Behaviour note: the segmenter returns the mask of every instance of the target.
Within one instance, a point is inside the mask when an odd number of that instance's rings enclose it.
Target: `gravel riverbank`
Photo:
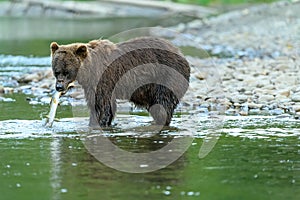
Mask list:
[[[285,117],[292,116],[298,118],[300,114],[300,84],[299,63],[300,19],[297,14],[300,9],[300,3],[277,2],[277,3],[256,6],[241,10],[237,10],[214,17],[196,20],[186,24],[181,24],[172,28],[191,39],[185,40],[174,37],[173,42],[180,46],[193,46],[207,50],[213,57],[202,59],[190,56],[187,57],[192,66],[192,75],[190,88],[182,101],[182,108],[206,114],[217,111],[216,102],[221,102],[225,107],[225,115],[276,115]],[[20,76],[15,76],[11,81],[15,81],[15,85],[0,86],[0,92],[4,93],[17,92],[32,94],[37,97],[30,99],[30,104],[41,103],[48,103],[54,87],[54,79],[49,66],[43,70],[27,73]],[[83,98],[82,91],[74,90],[62,99],[63,104],[68,104],[72,102],[81,102]],[[123,105],[130,106],[127,102]]]

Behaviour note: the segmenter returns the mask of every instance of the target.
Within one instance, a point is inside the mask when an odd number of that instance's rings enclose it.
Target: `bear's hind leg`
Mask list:
[[[156,99],[148,109],[156,124],[158,125],[162,125],[169,126],[170,123],[172,119],[173,113],[176,107],[179,102],[177,98],[172,94],[168,93],[160,93],[158,97],[156,97]],[[168,94],[170,95],[165,95]]]

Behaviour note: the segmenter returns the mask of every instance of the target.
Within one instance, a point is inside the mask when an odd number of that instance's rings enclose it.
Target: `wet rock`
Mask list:
[[[285,112],[281,109],[279,108],[272,110],[269,111],[270,115],[281,115]]]
[[[14,92],[14,88],[6,87],[4,87],[4,92],[5,94],[12,93]]]
[[[41,103],[44,104],[50,104],[51,100],[51,97],[49,96],[45,96],[47,97],[42,97],[40,100]]]
[[[16,100],[15,99],[2,97],[0,95],[0,103],[1,101],[4,102],[15,102]]]
[[[281,119],[286,118],[291,118],[291,115],[289,114],[285,114],[287,113],[276,116],[276,118],[281,118],[279,119],[283,118]]]

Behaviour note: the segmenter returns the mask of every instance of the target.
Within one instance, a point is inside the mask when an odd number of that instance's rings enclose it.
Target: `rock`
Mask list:
[[[296,105],[292,106],[292,109],[296,112],[300,112],[300,105]]]
[[[19,83],[24,83],[35,82],[39,82],[37,81],[41,80],[41,76],[37,73],[34,73],[30,74],[26,74],[19,79],[18,80]]]
[[[197,75],[196,73],[196,78],[200,80],[205,80],[207,78],[207,74],[205,73],[198,73]]]
[[[251,109],[261,109],[263,105],[264,104],[257,104],[252,102],[247,104],[250,110]]]
[[[48,79],[53,78],[54,78],[52,70],[47,70],[43,73],[43,77]]]
[[[278,93],[279,94],[283,96],[288,97],[290,96],[290,90],[288,89],[284,89],[286,90],[279,90]]]
[[[236,115],[239,111],[235,109],[231,108],[225,111],[226,116],[227,115]]]
[[[261,102],[269,102],[275,99],[276,98],[272,95],[261,95],[260,97],[259,95],[258,101]]]
[[[282,109],[278,108],[277,109],[271,110],[269,111],[270,115],[280,115],[284,113],[284,111]]]
[[[239,103],[234,103],[233,106],[237,108],[238,108],[242,105]]]
[[[248,111],[243,111],[243,110],[238,113],[242,116],[248,116]]]
[[[14,89],[15,88],[5,87],[4,88],[4,92],[5,94],[12,93],[13,93]]]
[[[249,96],[252,95],[252,91],[248,90],[247,89],[244,93],[244,94]]]
[[[40,100],[41,103],[46,104],[50,104],[51,100],[51,99],[50,95],[48,98],[48,96],[46,97],[42,97]]]
[[[2,86],[7,87],[15,87],[19,86],[19,83],[15,80],[9,80],[8,82],[4,82]]]
[[[1,101],[6,102],[15,102],[16,100],[15,99],[2,97],[0,95],[0,103]]]
[[[262,88],[267,86],[271,84],[269,80],[261,80],[257,81],[256,87],[258,88]]]
[[[297,119],[300,119],[300,112],[296,112],[294,116],[296,120]]]
[[[202,24],[203,26],[203,21],[201,20],[195,20],[191,21],[191,22],[187,24],[187,28],[192,29],[198,29]]]
[[[49,89],[50,88],[50,84],[48,82],[44,82],[40,84],[39,87],[42,88]]]
[[[291,100],[295,102],[300,102],[300,93],[296,93],[292,95]]]
[[[250,109],[248,113],[250,115],[257,115],[261,113],[261,110],[259,109]]]
[[[283,114],[276,116],[276,118],[281,119],[286,118],[290,118],[292,116],[289,114]]]
[[[248,96],[246,95],[237,95],[232,97],[231,96],[231,101],[234,103],[243,103],[247,101],[248,100]]]
[[[276,89],[274,85],[265,85],[263,88],[263,89],[271,91],[274,91]]]

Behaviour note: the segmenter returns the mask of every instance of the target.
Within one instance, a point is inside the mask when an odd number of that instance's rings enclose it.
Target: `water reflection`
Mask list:
[[[62,179],[62,172],[61,148],[60,150],[62,143],[61,138],[55,138],[51,141],[50,146],[51,165],[51,172],[50,181],[53,192],[52,198],[53,200],[57,200],[61,199],[60,191],[63,190],[62,185],[61,187]]]
[[[189,198],[196,199],[200,197],[207,199],[211,199],[222,196],[226,199],[235,196],[244,199],[251,199],[256,198],[265,199],[271,196],[277,199],[284,197],[295,199],[299,196],[300,176],[299,136],[283,137],[272,136],[268,138],[252,139],[222,134],[212,151],[203,159],[198,159],[198,151],[204,139],[198,138],[194,139],[187,152],[172,164],[163,169],[148,173],[133,174],[121,172],[108,167],[100,162],[88,152],[81,137],[75,134],[67,136],[63,133],[49,136],[12,139],[0,139],[0,146],[4,153],[1,155],[0,180],[1,196],[5,199],[32,199],[37,196],[52,199],[80,199],[84,198],[95,199],[164,199],[168,198],[181,199]],[[136,152],[144,149],[159,149],[167,143],[170,138],[157,135],[150,139],[146,137],[137,138],[127,135],[119,135],[115,136],[107,136],[115,144],[124,149]]]

